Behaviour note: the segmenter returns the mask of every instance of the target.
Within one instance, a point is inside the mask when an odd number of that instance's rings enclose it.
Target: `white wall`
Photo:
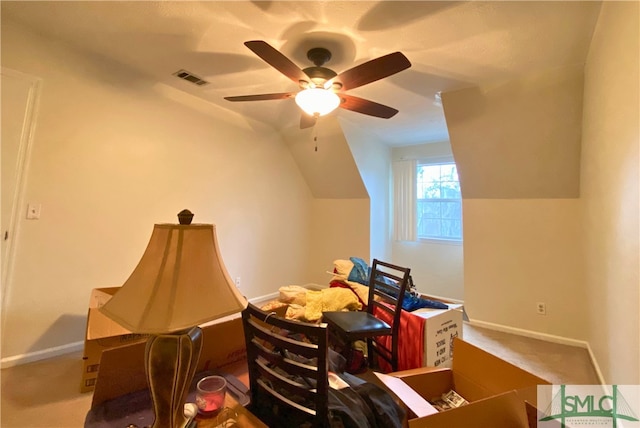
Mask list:
[[[390,243],[390,181],[391,167],[390,158],[391,150],[374,135],[365,132],[360,128],[355,128],[347,119],[340,122],[359,172],[368,194],[370,203],[369,226],[369,236],[370,250],[367,258],[366,254],[359,256],[370,263],[374,258],[391,262],[392,258]],[[374,118],[370,120],[380,120]]]
[[[416,242],[400,241],[392,241],[391,245],[394,263],[411,267],[413,280],[418,290],[423,293],[436,296],[458,299],[464,299],[464,280],[463,243],[447,242],[437,242],[433,240],[421,240]],[[407,159],[434,160],[452,159],[451,144],[447,141],[401,147],[394,147],[392,151],[392,161]]]
[[[13,278],[5,298],[2,358],[29,353],[83,340],[88,299],[91,288],[123,284],[146,247],[154,222],[176,222],[175,213],[187,207],[195,213],[195,221],[216,224],[222,253],[231,277],[242,276],[242,291],[249,297],[270,293],[282,284],[304,282],[308,275],[306,269],[310,232],[311,194],[286,146],[271,129],[248,123],[235,114],[209,106],[166,87],[155,86],[115,64],[78,53],[27,32],[2,19],[2,66],[42,78],[42,92],[30,168],[28,172],[25,201],[42,203],[41,220],[21,220]]]
[[[639,187],[639,51],[639,2],[604,2],[589,53],[585,71],[584,114],[582,149],[581,199],[584,216],[582,231],[585,238],[585,281],[584,292],[588,295],[587,310],[590,315],[587,331],[587,336],[606,381],[615,384],[640,384],[639,309]]]

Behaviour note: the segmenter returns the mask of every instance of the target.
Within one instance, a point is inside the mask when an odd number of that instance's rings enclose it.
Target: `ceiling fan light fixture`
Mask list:
[[[309,115],[313,116],[316,114],[323,116],[336,109],[340,104],[340,98],[336,93],[330,90],[319,88],[309,88],[301,91],[296,95],[295,100],[299,107]]]

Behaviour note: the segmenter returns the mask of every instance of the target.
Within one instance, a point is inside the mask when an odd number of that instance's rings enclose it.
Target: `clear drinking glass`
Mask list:
[[[224,406],[227,386],[227,382],[225,378],[221,376],[214,375],[205,377],[197,383],[196,403],[198,407],[198,411],[201,415],[212,416],[218,413]]]

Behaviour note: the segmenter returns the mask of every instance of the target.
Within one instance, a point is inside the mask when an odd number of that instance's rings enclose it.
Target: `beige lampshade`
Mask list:
[[[219,251],[214,225],[207,224],[180,225],[176,224],[156,224],[146,250],[134,271],[118,292],[100,309],[104,314],[132,332],[153,334],[166,333],[186,329],[219,318],[242,311],[247,306],[247,301],[239,292],[226,270]]]

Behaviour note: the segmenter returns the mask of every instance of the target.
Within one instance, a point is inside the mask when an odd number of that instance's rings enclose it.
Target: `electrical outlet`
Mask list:
[[[541,315],[546,315],[546,303],[542,302],[537,302],[536,307],[537,313]]]

